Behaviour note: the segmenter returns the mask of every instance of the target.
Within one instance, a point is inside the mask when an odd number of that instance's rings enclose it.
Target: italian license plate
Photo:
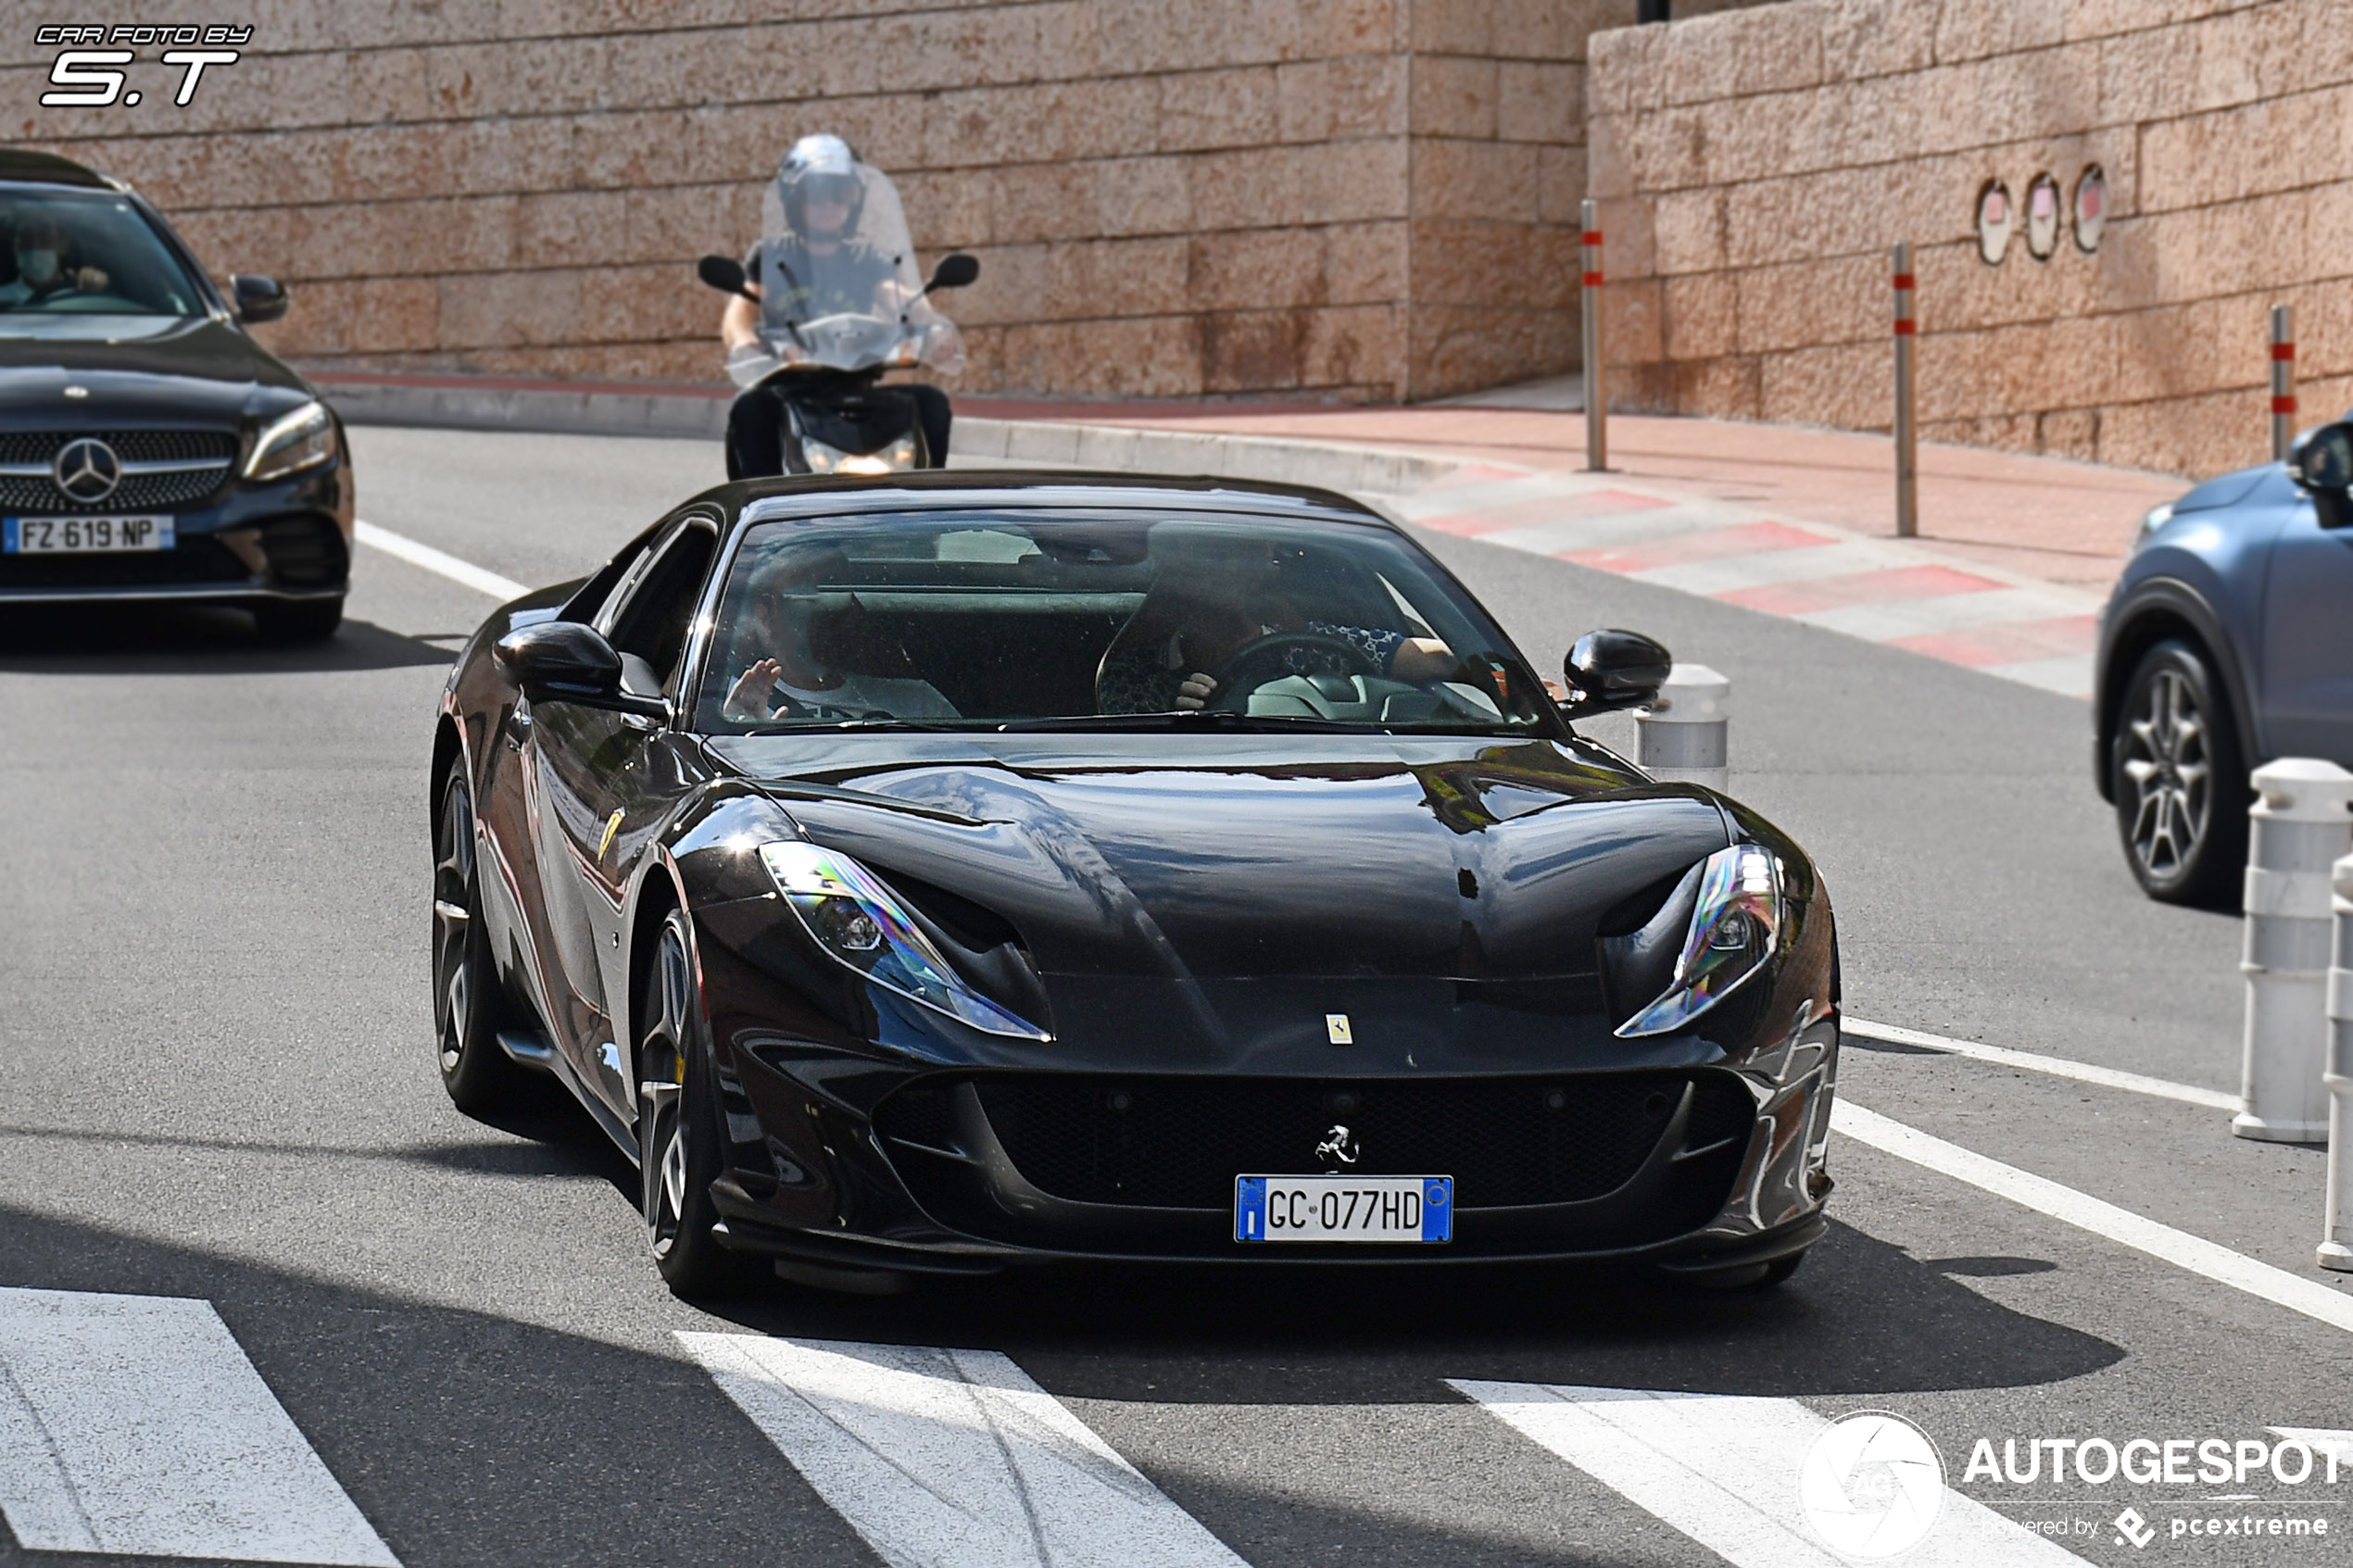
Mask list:
[[[101,517],[8,517],[0,521],[0,554],[57,554],[147,552],[171,549],[175,546],[174,520],[167,515]]]
[[[1452,1177],[1391,1177],[1243,1175],[1237,1178],[1235,1236],[1237,1242],[1445,1243],[1452,1240]]]

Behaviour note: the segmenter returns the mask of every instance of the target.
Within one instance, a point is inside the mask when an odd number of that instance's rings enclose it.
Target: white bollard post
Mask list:
[[[2242,1109],[2232,1126],[2242,1138],[2314,1144],[2328,1137],[2329,1097],[2322,1080],[2327,1059],[2325,993],[2331,942],[2331,866],[2353,848],[2353,773],[2324,760],[2289,757],[2255,770],[2249,861],[2246,873],[2243,973],[2247,981]]]
[[[1638,760],[1645,771],[1660,781],[1694,783],[1719,791],[1728,789],[1729,679],[1707,666],[1676,663],[1655,703],[1636,710],[1639,735]]]
[[[2316,1252],[2321,1267],[2341,1272],[2353,1272],[2353,854],[2337,860],[2333,868],[2334,949],[2324,997],[2329,1029],[2328,1060],[2324,1082],[2331,1097],[2324,1236]]]

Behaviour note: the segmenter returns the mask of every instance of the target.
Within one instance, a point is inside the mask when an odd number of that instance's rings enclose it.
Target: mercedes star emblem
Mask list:
[[[1346,1125],[1333,1125],[1316,1149],[1318,1159],[1333,1160],[1344,1165],[1354,1165],[1362,1151]]]
[[[120,459],[110,446],[96,438],[81,438],[69,442],[58,451],[53,464],[53,475],[59,489],[75,501],[89,503],[101,501],[113,493],[120,482],[122,471]]]

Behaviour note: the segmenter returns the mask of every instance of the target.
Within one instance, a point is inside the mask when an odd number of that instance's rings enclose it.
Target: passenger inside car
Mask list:
[[[795,596],[842,575],[848,563],[839,552],[787,552],[754,574],[736,623],[741,631],[735,646],[735,663],[749,659],[727,694],[722,712],[732,721],[757,721],[778,719],[955,718],[958,711],[933,685],[919,677],[853,668],[820,658],[812,642],[812,607]]]

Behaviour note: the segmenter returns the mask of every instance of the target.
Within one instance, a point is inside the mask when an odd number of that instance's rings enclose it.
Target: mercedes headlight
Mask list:
[[[1781,892],[1778,863],[1769,852],[1756,845],[1738,845],[1712,855],[1704,865],[1695,907],[1667,989],[1615,1031],[1620,1037],[1638,1037],[1672,1033],[1709,1009],[1765,967],[1780,941],[1782,922]]]
[[[312,400],[274,420],[262,431],[245,467],[245,478],[258,482],[276,480],[330,460],[338,450],[333,422],[325,407]]]
[[[2175,503],[2169,502],[2151,508],[2143,518],[2132,547],[2138,549],[2171,521],[2175,509]]]
[[[808,934],[828,955],[875,983],[986,1033],[1043,1041],[1052,1036],[979,995],[959,978],[948,961],[874,875],[849,857],[806,842],[787,841],[764,844],[760,854],[781,893]]]
[[[879,474],[909,470],[915,467],[915,437],[912,431],[873,454],[849,454],[807,435],[799,437],[803,452],[812,472],[823,474]]]

